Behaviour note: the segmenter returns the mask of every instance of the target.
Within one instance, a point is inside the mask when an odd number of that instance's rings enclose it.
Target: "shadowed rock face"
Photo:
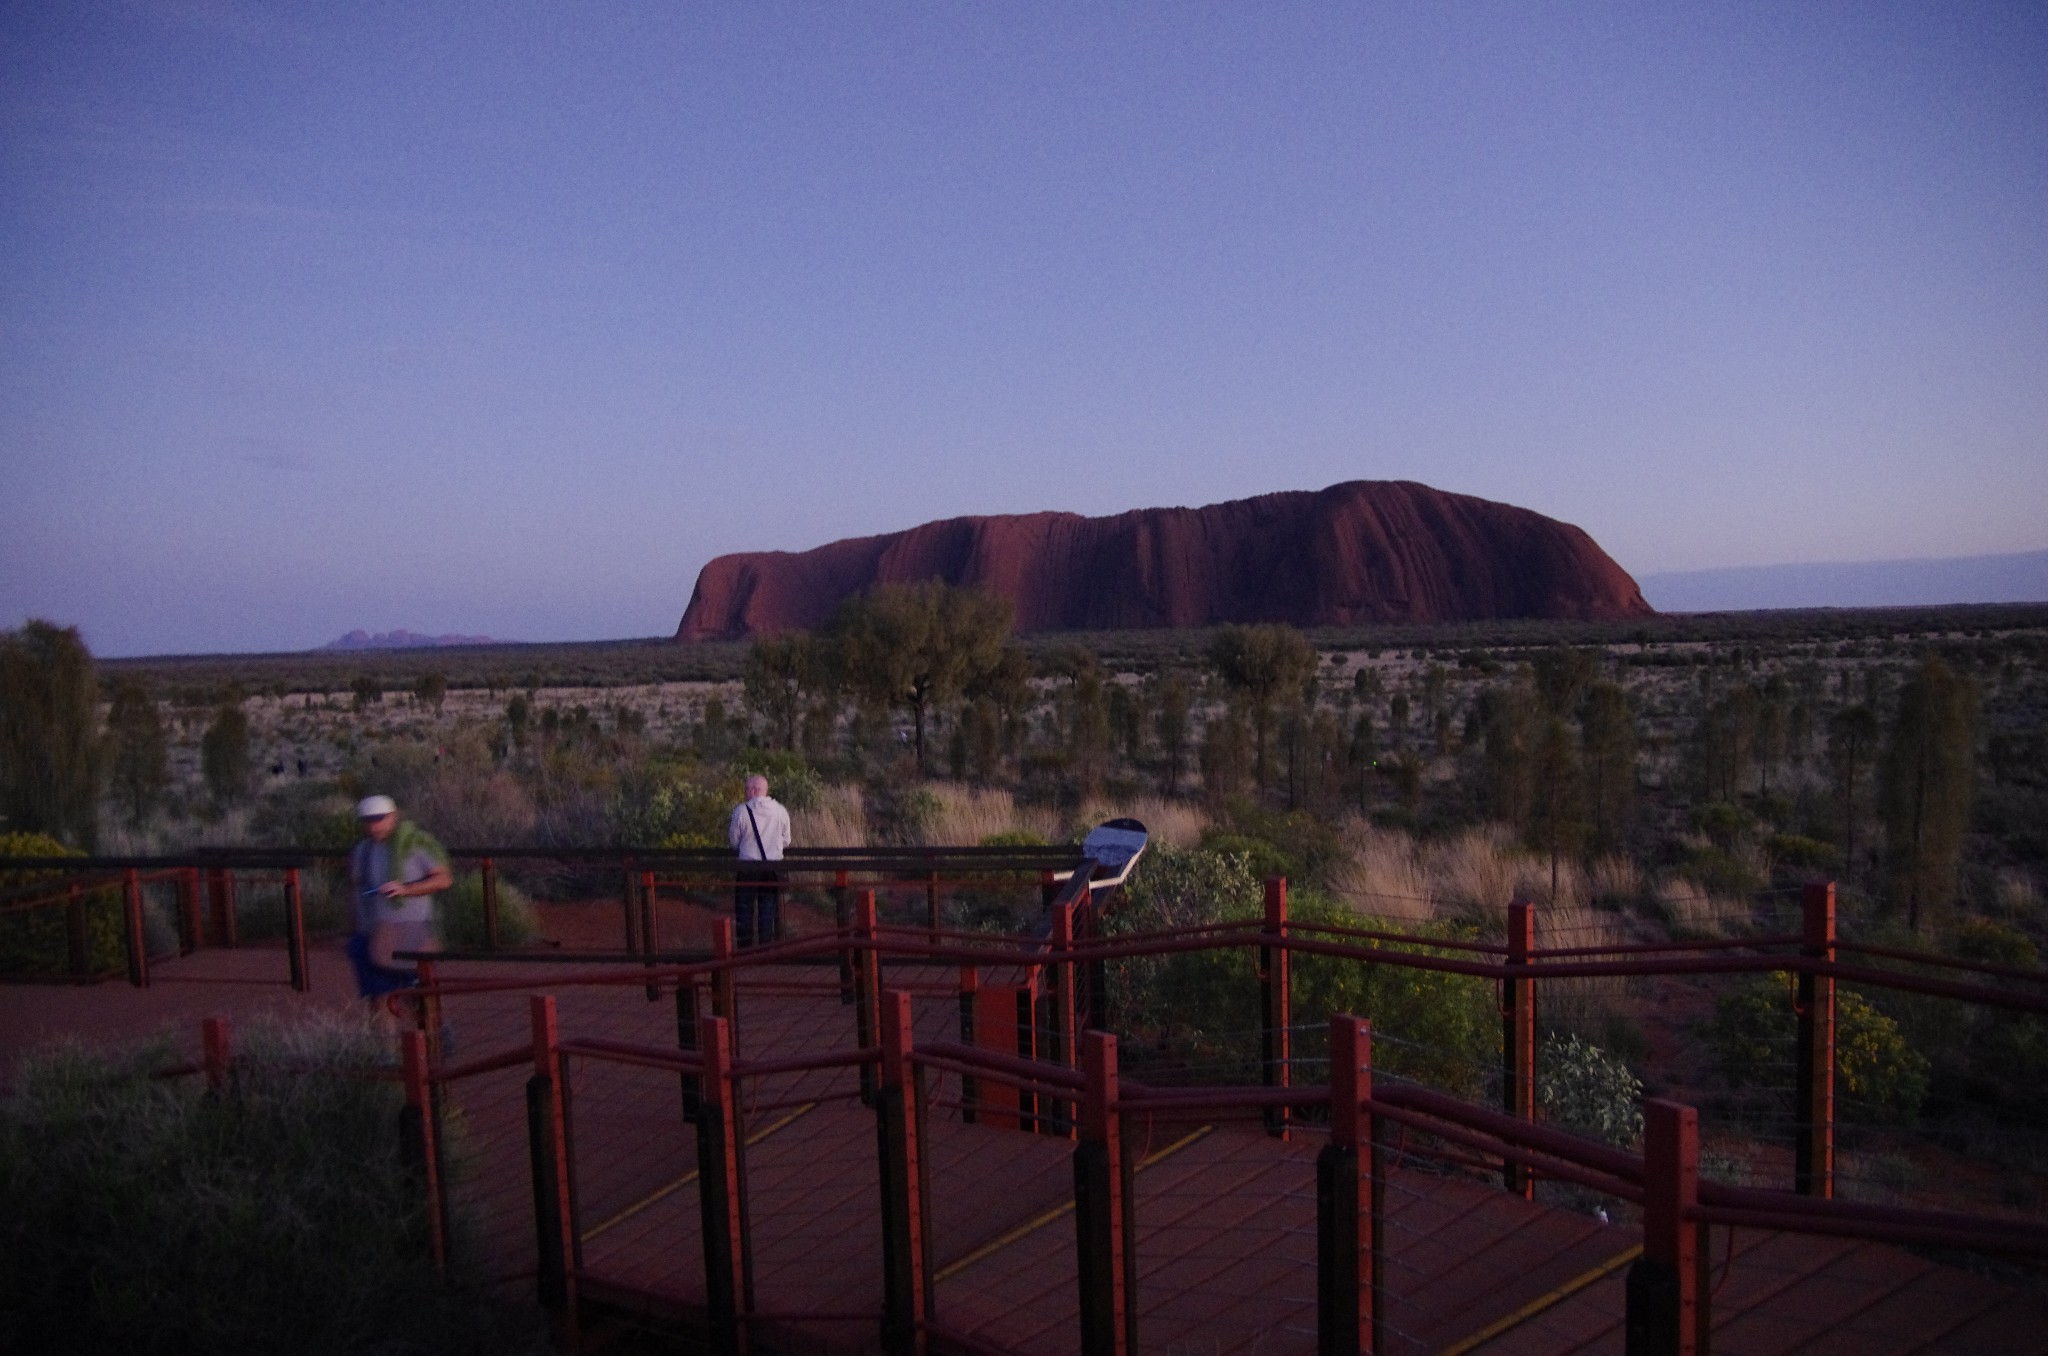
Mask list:
[[[1145,509],[1099,519],[1057,512],[944,520],[892,534],[838,541],[804,552],[741,553],[719,557],[704,566],[677,633],[678,640],[731,639],[816,626],[828,620],[841,601],[877,584],[939,580],[987,590],[1012,600],[1018,631],[1202,627],[1222,623],[1283,622],[1308,626],[1514,618],[1613,619],[1653,615],[1633,580],[1581,529],[1516,507],[1403,482],[1356,481],[1317,492],[1284,492],[1196,508]]]

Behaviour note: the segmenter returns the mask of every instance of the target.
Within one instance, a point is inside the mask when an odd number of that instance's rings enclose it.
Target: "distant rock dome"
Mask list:
[[[1528,510],[1405,481],[1353,481],[1319,491],[1283,492],[1195,508],[1142,509],[1100,519],[1059,512],[947,519],[891,534],[837,541],[804,552],[749,552],[718,557],[703,567],[675,637],[680,641],[727,640],[819,626],[847,598],[879,584],[937,580],[986,590],[1011,600],[1019,632],[1199,627],[1227,623],[1285,622],[1304,627],[1516,618],[1606,620],[1653,616],[1634,580],[1581,529]]]

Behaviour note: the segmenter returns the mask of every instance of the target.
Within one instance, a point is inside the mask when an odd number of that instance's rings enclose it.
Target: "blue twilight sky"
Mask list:
[[[1583,525],[1630,571],[2022,552],[2048,546],[2048,5],[2014,3],[1531,3],[383,4],[0,2],[0,627],[37,615],[78,625],[99,654],[310,648],[354,627],[568,640],[670,632],[704,561],[728,550],[803,547],[957,514],[1187,505],[1360,478],[1403,478],[1526,506]]]

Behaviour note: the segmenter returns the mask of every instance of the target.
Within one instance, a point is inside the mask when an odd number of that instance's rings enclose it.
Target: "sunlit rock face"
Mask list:
[[[1011,600],[1020,632],[1197,627],[1224,623],[1287,622],[1301,627],[1515,618],[1606,620],[1653,615],[1633,580],[1580,528],[1516,507],[1406,482],[1353,481],[1314,492],[1283,492],[1195,508],[1143,509],[1098,519],[1058,512],[950,519],[880,536],[841,540],[803,552],[755,552],[721,556],[704,566],[676,635],[679,640],[731,639],[818,626],[843,600],[877,584],[936,580],[988,590]]]

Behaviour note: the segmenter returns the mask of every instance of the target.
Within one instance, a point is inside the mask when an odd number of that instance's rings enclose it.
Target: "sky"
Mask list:
[[[1632,573],[2025,552],[2048,546],[2048,5],[2016,3],[1230,3],[264,4],[227,0],[0,0],[0,628],[35,616],[78,626],[99,655],[307,649],[356,628],[568,641],[671,633],[703,563],[727,551],[801,548],[954,515],[1192,505],[1359,479],[1405,479],[1526,507],[1581,525]]]

